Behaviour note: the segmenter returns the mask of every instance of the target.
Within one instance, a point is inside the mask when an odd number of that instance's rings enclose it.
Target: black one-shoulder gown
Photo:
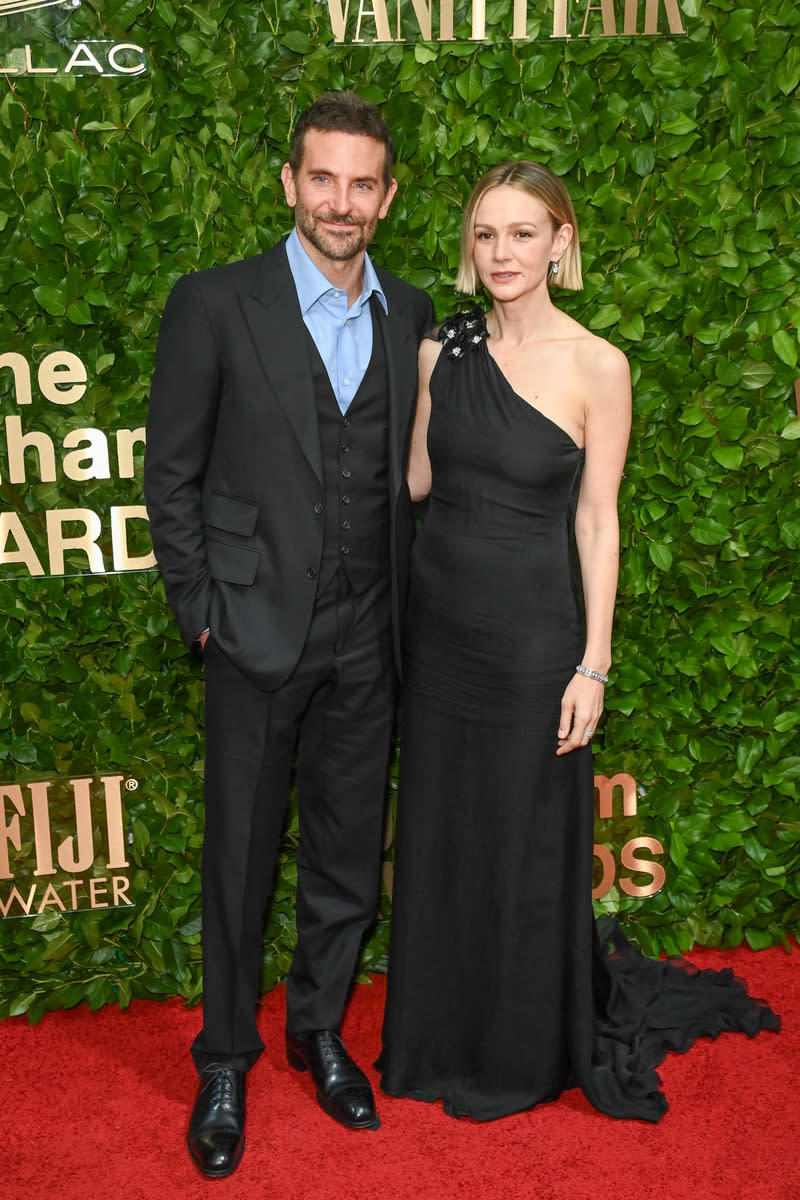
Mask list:
[[[382,1087],[392,1095],[442,1102],[448,1114],[486,1120],[530,1108],[577,1084],[595,1107],[615,1117],[658,1120],[667,1107],[655,1069],[669,1049],[684,1050],[698,1037],[733,1030],[779,1029],[779,1020],[764,1002],[753,1000],[729,971],[697,971],[689,963],[644,958],[614,926],[595,923],[591,902],[594,809],[592,755],[589,746],[558,758],[555,753],[561,697],[583,652],[584,638],[572,522],[585,454],[565,431],[514,392],[488,352],[483,316],[474,312],[445,323],[440,334],[444,344],[431,380],[432,409],[428,443],[434,477],[429,510],[413,551],[401,733],[401,766],[388,989],[381,1059]]]

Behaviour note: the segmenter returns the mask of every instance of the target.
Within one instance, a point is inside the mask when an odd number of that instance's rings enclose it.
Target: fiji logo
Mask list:
[[[14,13],[59,5],[70,8],[76,8],[80,6],[81,0],[0,0],[0,16]]]

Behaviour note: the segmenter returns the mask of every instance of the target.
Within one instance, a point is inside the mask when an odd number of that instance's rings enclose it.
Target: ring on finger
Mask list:
[[[593,735],[593,730],[589,729],[585,729],[583,736],[585,738],[591,738]]]

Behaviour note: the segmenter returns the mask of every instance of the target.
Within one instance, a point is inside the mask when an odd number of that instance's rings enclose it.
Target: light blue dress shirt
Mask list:
[[[386,314],[388,306],[369,255],[365,255],[363,269],[363,286],[360,296],[348,310],[346,291],[333,286],[309,257],[294,229],[287,240],[286,249],[290,268],[296,288],[303,318],[325,366],[341,412],[345,414],[364,376],[371,357],[373,332],[369,298],[375,293]]]

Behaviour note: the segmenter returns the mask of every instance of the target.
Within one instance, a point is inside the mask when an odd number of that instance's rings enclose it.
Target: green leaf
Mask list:
[[[607,305],[600,305],[591,313],[590,328],[597,330],[602,330],[610,327],[617,323],[621,316],[621,310],[617,305],[613,304]]]
[[[665,571],[669,570],[672,565],[672,553],[668,545],[650,542],[648,545],[648,550],[651,560],[660,570]]]
[[[760,389],[766,387],[774,377],[774,371],[768,363],[749,360],[744,364],[742,371],[742,385],[751,389]]]
[[[743,775],[749,775],[764,753],[765,743],[763,737],[745,736],[738,744],[736,750],[736,757],[737,767]]]
[[[45,311],[54,316],[63,316],[66,310],[66,304],[61,288],[50,285],[41,285],[33,289],[33,293],[37,301]]]
[[[797,339],[793,337],[785,330],[779,330],[772,334],[772,344],[775,351],[779,358],[788,366],[793,368],[797,365],[798,359],[798,348]]]
[[[308,34],[299,29],[288,29],[282,32],[281,39],[282,44],[297,54],[308,54],[313,48]]]
[[[697,403],[689,405],[679,413],[678,420],[683,424],[689,426],[696,426],[706,419],[706,413],[702,406]]]
[[[744,449],[740,446],[714,446],[711,452],[714,459],[727,470],[737,470],[741,467],[744,456]]]
[[[745,931],[745,937],[749,945],[752,950],[764,950],[775,944],[776,938],[767,930],[750,927]]]
[[[484,88],[484,77],[482,69],[474,62],[465,70],[456,76],[455,85],[459,94],[468,106],[474,105],[482,95]]]
[[[93,319],[91,311],[88,303],[83,299],[79,299],[68,306],[66,312],[67,319],[73,323],[79,325],[93,325]]]
[[[661,126],[662,131],[669,134],[678,135],[683,135],[694,131],[697,127],[697,123],[686,114],[682,113],[671,119],[664,121]]]
[[[730,536],[730,529],[712,518],[699,518],[694,524],[691,530],[691,535],[694,540],[704,545],[714,546],[726,541]]]

